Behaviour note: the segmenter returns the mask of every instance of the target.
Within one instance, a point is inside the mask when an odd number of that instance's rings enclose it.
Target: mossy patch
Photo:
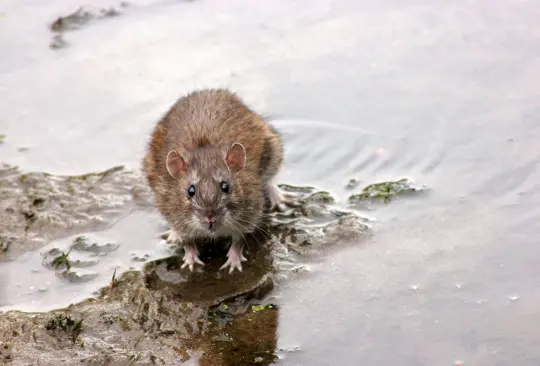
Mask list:
[[[396,197],[419,193],[427,189],[423,186],[417,186],[411,180],[404,178],[396,181],[382,182],[369,185],[364,188],[361,193],[349,196],[348,201],[351,204],[358,204],[367,201],[379,201],[381,200],[386,204]]]

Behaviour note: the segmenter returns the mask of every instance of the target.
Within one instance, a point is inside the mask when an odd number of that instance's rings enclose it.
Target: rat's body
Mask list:
[[[212,89],[193,92],[178,100],[158,123],[153,132],[147,153],[144,159],[144,169],[148,183],[154,191],[158,208],[171,226],[168,241],[183,244],[185,251],[183,267],[187,266],[192,270],[195,263],[204,264],[198,257],[198,251],[192,239],[196,237],[232,237],[232,243],[227,255],[228,259],[222,268],[229,266],[231,272],[236,268],[241,271],[241,262],[246,260],[243,256],[243,236],[256,230],[261,223],[265,204],[265,195],[269,200],[271,209],[293,203],[284,198],[280,190],[272,181],[279,171],[283,161],[283,147],[279,133],[260,116],[249,109],[235,94],[223,89]]]

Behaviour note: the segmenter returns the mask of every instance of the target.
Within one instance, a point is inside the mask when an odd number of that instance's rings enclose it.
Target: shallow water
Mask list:
[[[7,135],[0,149],[2,160],[26,170],[66,174],[103,170],[122,163],[138,168],[148,134],[156,120],[178,96],[197,87],[228,86],[240,92],[257,110],[270,114],[286,138],[287,160],[281,182],[316,185],[333,192],[343,203],[347,197],[346,182],[353,177],[367,184],[407,176],[429,187],[429,196],[373,207],[363,213],[376,220],[374,236],[366,243],[333,250],[302,279],[286,282],[276,293],[281,303],[278,346],[285,349],[283,365],[344,365],[355,364],[450,365],[459,360],[476,365],[540,365],[538,320],[540,295],[537,240],[540,196],[539,150],[536,144],[540,137],[539,31],[536,25],[540,10],[533,1],[415,2],[319,1],[310,3],[281,1],[256,5],[243,1],[133,1],[120,16],[89,22],[79,30],[64,34],[69,46],[58,50],[47,48],[53,36],[46,26],[58,16],[74,11],[72,2],[60,0],[43,4],[33,1],[7,1],[0,10],[0,43],[4,51],[0,61],[0,134]],[[123,228],[121,222],[103,234],[131,244],[119,248],[99,269],[101,279],[74,290],[74,300],[109,281],[114,264],[128,265],[131,251],[141,248],[158,230],[151,218],[133,216],[124,219],[138,228],[135,233]],[[46,306],[47,291],[41,299],[16,291],[17,281],[10,279],[12,306]],[[40,256],[32,252],[27,259],[38,265]],[[113,2],[93,1],[96,6],[118,6]],[[43,283],[27,283],[37,289]]]

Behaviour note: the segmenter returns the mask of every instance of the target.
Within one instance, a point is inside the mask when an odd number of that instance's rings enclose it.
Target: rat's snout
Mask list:
[[[210,229],[216,228],[214,227],[219,224],[220,220],[220,216],[216,209],[204,209],[199,212],[199,217],[203,224],[203,225],[208,226],[209,230]]]

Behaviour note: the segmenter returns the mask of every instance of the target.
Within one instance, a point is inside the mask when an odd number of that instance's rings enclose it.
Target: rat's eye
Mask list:
[[[187,191],[189,197],[193,197],[195,195],[196,189],[195,191],[195,187],[194,185],[190,185],[190,186]]]
[[[229,184],[223,181],[221,183],[221,188],[222,192],[223,192],[227,194],[231,191],[230,190]]]

